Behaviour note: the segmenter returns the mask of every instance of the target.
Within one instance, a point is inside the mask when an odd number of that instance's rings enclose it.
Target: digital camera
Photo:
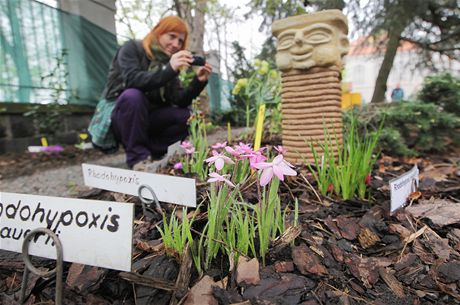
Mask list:
[[[193,66],[204,66],[206,61],[204,57],[202,56],[197,55],[193,55],[193,62],[190,64]]]

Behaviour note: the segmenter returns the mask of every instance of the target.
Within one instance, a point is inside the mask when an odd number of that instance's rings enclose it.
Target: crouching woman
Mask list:
[[[187,26],[183,20],[176,16],[170,16],[162,19],[142,41],[133,40],[129,41],[119,48],[113,60],[109,71],[107,83],[103,95],[107,104],[114,101],[110,108],[111,114],[110,130],[113,134],[115,141],[121,143],[125,150],[127,166],[131,168],[146,161],[159,158],[167,152],[167,147],[173,143],[185,138],[188,134],[187,123],[190,113],[188,107],[204,88],[212,71],[211,66],[207,63],[197,68],[195,77],[185,89],[182,85],[178,77],[180,70],[189,68],[193,61],[192,53],[186,49],[188,34]],[[97,132],[91,132],[92,127],[90,123],[89,131],[93,139],[93,143],[97,146]]]

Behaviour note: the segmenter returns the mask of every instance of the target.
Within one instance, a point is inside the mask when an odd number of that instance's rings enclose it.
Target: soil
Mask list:
[[[123,200],[136,203],[136,219],[133,240],[134,248],[132,273],[126,273],[89,266],[79,267],[75,264],[65,263],[64,274],[64,304],[292,304],[313,305],[336,304],[414,305],[419,304],[460,304],[460,219],[458,212],[460,205],[460,188],[459,153],[408,159],[382,156],[374,169],[370,186],[374,197],[370,201],[354,200],[342,201],[334,197],[320,196],[314,191],[315,183],[304,167],[297,171],[302,174],[281,184],[283,206],[292,206],[294,198],[298,198],[300,231],[292,233],[295,238],[283,243],[274,243],[267,257],[266,267],[260,266],[257,283],[236,282],[236,273],[230,271],[224,253],[218,262],[205,272],[215,287],[207,286],[201,294],[195,290],[207,277],[200,277],[192,270],[191,277],[181,289],[177,288],[174,294],[157,283],[144,284],[137,276],[163,281],[162,284],[174,285],[184,263],[164,255],[156,225],[163,218],[155,212],[149,220],[143,218],[139,200],[131,197]],[[0,156],[0,175],[5,179],[20,175],[29,175],[41,169],[73,165],[105,156],[96,150],[82,151],[72,147],[66,147],[59,155],[29,154]],[[416,215],[408,208],[391,215],[389,210],[390,200],[388,181],[411,169],[416,164],[421,172],[419,190],[421,194],[411,194],[411,208],[429,204],[433,209],[445,204],[455,207],[451,214],[443,215],[443,224],[434,217]],[[0,250],[0,304],[17,304],[24,267],[21,255]],[[31,275],[27,286],[28,304],[53,304],[55,295],[55,281]],[[77,194],[79,198],[87,198],[120,201],[122,197],[115,193],[94,189]],[[54,262],[36,257],[34,264],[43,268],[54,268]],[[197,194],[204,197],[208,185],[198,184]],[[254,195],[258,190],[253,186],[245,191]],[[173,205],[162,204],[170,214]],[[163,173],[172,174],[172,167],[167,167]],[[224,288],[218,287],[225,280]],[[195,295],[195,303],[189,300]]]
[[[21,153],[11,153],[0,155],[0,179],[8,179],[22,176],[31,175],[39,171],[43,171],[52,168],[65,167],[103,158],[107,155],[98,150],[94,149],[81,150],[76,147],[71,145],[61,147],[64,149],[58,153],[47,153],[43,152],[37,153],[31,153],[27,152]]]

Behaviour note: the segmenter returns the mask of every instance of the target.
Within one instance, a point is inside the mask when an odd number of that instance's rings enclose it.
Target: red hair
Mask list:
[[[153,42],[158,40],[160,36],[166,33],[171,32],[176,32],[185,35],[184,39],[184,43],[181,49],[182,50],[186,48],[187,44],[188,33],[188,29],[186,24],[183,19],[177,16],[168,16],[161,19],[149,33],[144,38],[142,42],[144,50],[149,58],[151,59],[154,57],[150,47]]]

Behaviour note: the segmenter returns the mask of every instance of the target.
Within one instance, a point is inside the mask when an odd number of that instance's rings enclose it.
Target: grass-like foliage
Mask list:
[[[283,154],[285,150],[280,146],[274,148],[279,152],[271,162],[267,162],[267,156],[263,155],[263,149],[255,151],[247,144],[243,143],[230,147],[223,143],[216,143],[211,146],[214,150],[211,157],[207,158],[202,166],[213,171],[209,174],[210,190],[207,197],[207,221],[200,233],[192,228],[194,219],[189,220],[184,216],[182,221],[178,220],[174,214],[168,219],[164,215],[163,228],[159,228],[167,253],[179,258],[189,243],[194,263],[199,273],[204,269],[208,269],[219,255],[226,254],[234,267],[237,263],[239,255],[260,257],[264,265],[271,242],[284,233],[287,226],[287,212],[292,210],[287,206],[283,211],[279,194],[280,181],[284,180],[284,176],[293,176],[297,174],[292,165],[284,160]],[[242,189],[248,187],[257,182],[258,202],[252,205],[244,198]],[[297,225],[298,209],[296,201],[294,212],[294,220],[292,225]],[[184,150],[194,152],[193,148],[190,143],[183,144]],[[260,173],[256,173],[255,169],[259,169]]]
[[[279,184],[279,178],[274,178],[267,189],[263,191],[261,200],[258,205],[251,206],[254,211],[256,222],[251,222],[251,231],[258,233],[259,254],[265,266],[265,259],[269,249],[270,242],[285,231],[284,213],[281,212],[280,198],[278,194]]]
[[[181,157],[180,167],[181,167],[184,173],[195,173],[201,180],[205,180],[208,171],[207,167],[203,165],[209,151],[206,133],[206,123],[203,115],[199,108],[199,103],[196,99],[192,104],[192,114],[188,121],[189,127],[189,142],[184,141],[181,145],[185,151],[185,155]]]
[[[163,229],[159,226],[157,226],[163,241],[165,248],[166,252],[170,255],[176,257],[179,261],[182,257],[185,249],[188,242],[193,244],[193,239],[191,233],[191,227],[193,223],[193,219],[189,220],[187,217],[187,209],[183,207],[182,212],[182,221],[180,221],[176,215],[176,214],[174,209],[172,213],[168,222],[168,220],[165,214],[163,214]]]
[[[306,162],[316,181],[321,194],[325,195],[332,193],[345,200],[350,199],[355,196],[361,199],[366,199],[367,184],[369,183],[372,169],[377,157],[374,151],[382,129],[382,125],[378,128],[377,132],[367,135],[361,135],[357,127],[357,122],[354,118],[344,137],[342,144],[336,134],[331,135],[325,127],[324,132],[326,141],[318,145],[320,149],[316,149],[315,143],[309,142],[312,151],[314,156],[314,167]],[[334,146],[338,148],[336,154],[333,149]]]
[[[204,242],[205,250],[205,268],[208,268],[211,262],[217,255],[222,245],[227,243],[221,243],[222,239],[226,236],[223,231],[224,225],[227,219],[230,208],[235,199],[236,189],[231,190],[228,185],[225,183],[219,187],[213,186],[209,195],[208,216],[208,220],[203,233],[207,236]]]

